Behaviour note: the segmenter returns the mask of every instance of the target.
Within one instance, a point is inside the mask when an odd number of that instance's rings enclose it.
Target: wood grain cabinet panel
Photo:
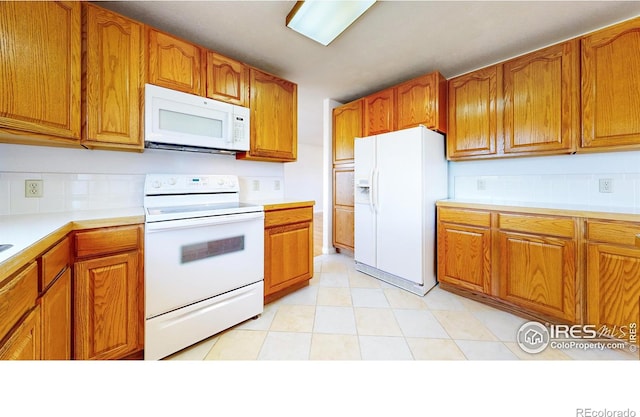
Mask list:
[[[41,310],[42,340],[42,359],[49,360],[67,360],[71,358],[72,321],[71,308],[72,304],[71,279],[71,269],[66,269],[64,273],[59,277],[40,299]]]
[[[40,307],[34,308],[11,334],[9,338],[0,347],[0,360],[37,360],[41,359],[41,327],[40,320],[41,316]]]
[[[76,144],[80,139],[81,117],[80,105],[81,89],[81,2],[21,2],[5,1],[0,3],[0,94],[0,134],[17,134],[23,137],[25,131],[42,136],[47,141],[65,139]]]
[[[446,133],[447,129],[447,83],[443,76],[437,72],[433,72],[400,84],[395,87],[396,93],[396,129],[399,130],[414,127],[419,125],[423,125],[430,129]]]
[[[449,80],[449,90],[448,101],[449,113],[447,143],[447,158],[452,159],[458,159],[482,156],[483,157],[494,155],[498,152],[498,103],[501,98],[499,90],[502,80],[502,66],[495,65],[490,67],[475,71]]]
[[[9,330],[15,325],[20,318],[34,306],[38,295],[38,271],[37,264],[34,262],[29,264],[20,272],[16,274],[0,286],[0,340],[4,337]]]
[[[368,136],[395,131],[395,88],[390,88],[385,90],[375,93],[364,98],[364,136]]]
[[[211,51],[207,51],[206,74],[206,92],[208,98],[219,100],[242,106],[248,106],[249,76],[249,69],[242,63],[231,59]]]
[[[333,111],[333,164],[354,163],[354,138],[363,136],[363,100],[361,99],[336,107]]]
[[[74,353],[76,359],[116,359],[136,350],[138,343],[138,303],[142,301],[138,296],[138,252],[129,252],[79,262],[75,264],[74,285]]]
[[[334,185],[333,194],[333,218],[332,243],[334,247],[350,251],[354,251],[354,175],[353,166],[349,165],[347,166],[339,166],[333,169],[333,181]]]
[[[640,223],[619,222],[594,220],[588,219],[586,223],[587,227],[587,253],[586,270],[587,292],[587,322],[598,327],[618,331],[614,334],[627,341],[631,323],[640,324],[640,247],[636,246],[635,242],[640,229]]]
[[[582,150],[601,150],[634,149],[640,147],[640,53],[640,17],[591,33],[582,39],[582,76],[581,80],[582,94]]]
[[[250,68],[250,92],[251,126],[250,151],[236,154],[237,159],[248,159],[280,162],[295,161],[297,157],[297,85],[291,82],[252,68]]]
[[[438,226],[438,239],[437,243],[438,257],[438,281],[455,285],[472,291],[476,291],[485,294],[489,294],[491,290],[491,230],[487,228],[440,222]]]
[[[302,286],[307,285],[309,280],[313,275],[313,208],[310,206],[297,208],[266,210],[265,215],[265,233],[264,237],[265,251],[265,286],[264,295],[266,304]]]
[[[577,261],[576,242],[572,239],[523,234],[500,231],[499,236],[499,250],[498,254],[500,262],[499,295],[501,299],[537,312],[565,321],[576,322],[576,267]]]
[[[579,135],[579,47],[578,40],[573,40],[537,51],[507,62],[503,64],[504,102],[503,122],[504,126],[504,154],[531,153],[569,153],[575,151]]]
[[[85,87],[83,91],[83,134],[82,143],[89,147],[117,148],[142,151],[144,143],[142,129],[142,102],[144,83],[144,29],[143,25],[111,12],[89,4],[83,4],[84,9],[83,44],[83,79]]]
[[[149,43],[148,54],[148,77],[149,83],[160,86],[196,95],[203,95],[204,89],[203,53],[201,48],[196,45],[160,31],[149,27],[148,34]]]
[[[73,297],[74,359],[118,359],[139,351],[143,345],[144,331],[144,282],[142,265],[143,253],[142,225],[132,225],[79,231],[75,233],[75,256],[73,286]]]

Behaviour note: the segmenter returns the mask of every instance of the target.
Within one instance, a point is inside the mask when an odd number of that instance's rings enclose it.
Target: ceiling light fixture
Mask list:
[[[330,43],[374,4],[376,0],[357,1],[353,0],[347,1],[319,0],[309,0],[305,1],[297,1],[295,5],[286,18],[286,26],[309,38],[326,46]]]

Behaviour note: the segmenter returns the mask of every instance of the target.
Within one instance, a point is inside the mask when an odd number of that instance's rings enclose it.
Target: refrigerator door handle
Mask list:
[[[371,192],[373,203],[373,208],[375,213],[379,212],[378,211],[378,191],[379,175],[379,171],[376,166],[373,171],[372,186],[372,192]]]
[[[373,190],[374,188],[373,182],[374,176],[374,169],[371,169],[369,177],[369,191],[368,189],[369,206],[371,211],[374,212]]]

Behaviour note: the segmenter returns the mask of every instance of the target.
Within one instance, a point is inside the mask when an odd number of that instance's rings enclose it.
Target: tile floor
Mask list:
[[[342,254],[319,256],[315,258],[315,274],[309,286],[265,306],[263,314],[257,319],[247,321],[166,358],[170,360],[505,360],[532,359],[546,360],[559,359],[638,359],[637,355],[633,355],[626,351],[570,350],[547,349],[538,355],[527,354],[518,347],[515,337],[517,330],[527,320],[445,291],[437,287],[424,296],[420,297],[356,271],[353,265],[353,258]]]

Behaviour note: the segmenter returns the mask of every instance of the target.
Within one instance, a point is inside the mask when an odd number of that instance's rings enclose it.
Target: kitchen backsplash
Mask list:
[[[458,199],[471,199],[475,200],[565,204],[576,204],[594,207],[629,208],[637,211],[640,207],[640,152],[617,152],[611,153],[528,158],[519,158],[500,160],[459,162],[450,164],[450,197]],[[610,184],[608,192],[601,192],[601,180]]]
[[[108,209],[115,208],[142,207],[143,197],[145,174],[79,174],[20,172],[0,172],[0,215],[28,214],[58,212],[76,210]],[[241,196],[242,200],[261,200],[282,199],[284,195],[284,182],[282,177],[240,177]],[[43,180],[43,196],[38,198],[25,198],[25,181],[30,179]]]

